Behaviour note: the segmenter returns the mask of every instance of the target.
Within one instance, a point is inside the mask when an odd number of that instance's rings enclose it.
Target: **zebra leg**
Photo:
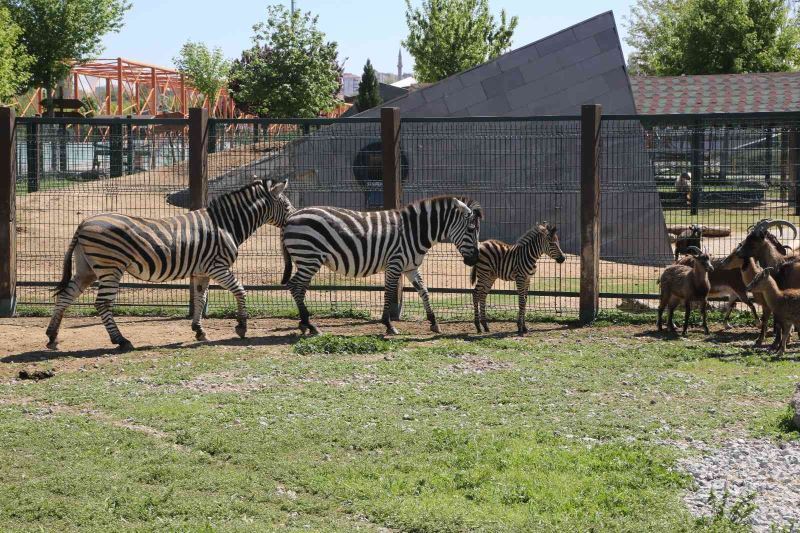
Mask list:
[[[518,328],[518,334],[522,336],[529,332],[526,324],[526,305],[529,281],[529,278],[525,277],[518,277],[516,281],[519,303],[517,324]]]
[[[119,283],[123,273],[123,270],[113,270],[99,276],[99,284],[97,297],[95,302],[95,306],[109,335],[111,342],[118,345],[121,350],[126,351],[133,349],[133,345],[121,334],[112,314],[112,308],[117,296],[119,288]]]
[[[65,290],[58,294],[57,300],[51,320],[46,331],[48,338],[47,348],[53,350],[57,349],[58,341],[58,334],[63,317],[66,310],[86,289],[97,278],[91,270],[88,272],[78,273],[73,277]]]
[[[401,273],[401,268],[394,264],[390,264],[385,273],[385,283],[384,306],[381,322],[386,326],[386,335],[396,335],[398,332],[391,322],[390,310],[392,305],[396,304],[395,300],[397,295],[397,289]]]
[[[311,280],[321,267],[321,262],[315,262],[311,263],[298,263],[296,272],[291,278],[287,285],[298,308],[300,318],[299,327],[303,335],[308,329],[312,335],[316,335],[320,333],[319,329],[310,320],[310,314],[305,304],[305,295],[308,289]]]
[[[429,293],[421,276],[417,268],[414,270],[405,272],[404,274],[408,280],[412,283],[413,287],[417,290],[418,294],[422,300],[426,313],[427,318],[430,323],[430,330],[436,333],[442,333],[437,321],[430,303]]]
[[[194,293],[194,297],[193,301],[194,305],[192,310],[193,314],[192,325],[192,329],[196,335],[196,340],[204,342],[208,340],[202,324],[203,313],[206,303],[208,292],[209,276],[204,274],[198,274],[191,277],[191,289]]]
[[[231,292],[236,299],[237,305],[237,324],[235,331],[240,338],[245,338],[247,330],[247,321],[248,317],[246,307],[246,292],[241,283],[230,270],[228,267],[208,273],[210,277],[215,281],[223,288]]]
[[[481,333],[482,331],[480,323],[480,319],[479,304],[480,299],[479,288],[477,284],[473,289],[472,294],[473,305],[474,317],[474,323],[477,333]]]
[[[488,325],[488,321],[486,312],[486,308],[488,295],[494,283],[496,278],[487,278],[483,284],[482,284],[480,296],[480,319],[484,332],[489,332],[490,330]]]

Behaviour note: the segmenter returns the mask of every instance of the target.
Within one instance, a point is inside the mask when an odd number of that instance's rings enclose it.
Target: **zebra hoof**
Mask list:
[[[438,334],[442,334],[441,329],[437,323],[433,323],[435,324],[431,324],[430,329],[433,332]]]
[[[387,326],[386,333],[387,336],[391,336],[398,335],[399,333],[397,329],[393,326]]]
[[[49,341],[46,345],[47,348],[51,350],[57,350],[58,348],[58,340],[54,338],[49,340]]]
[[[247,326],[239,325],[235,327],[235,331],[239,338],[244,339],[246,335],[247,330]]]
[[[121,352],[128,352],[134,350],[134,347],[131,342],[126,339],[124,339],[116,344],[118,344],[118,350]]]
[[[481,333],[482,331],[481,325],[480,324],[476,322],[475,325],[477,333]]]
[[[488,333],[490,330],[488,324],[488,322],[482,322],[483,331]]]
[[[196,335],[196,340],[200,342],[208,342],[208,338],[205,332],[197,332]]]

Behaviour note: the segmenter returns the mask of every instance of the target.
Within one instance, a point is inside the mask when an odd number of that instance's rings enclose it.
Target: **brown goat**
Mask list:
[[[717,258],[710,260],[713,270],[708,273],[710,288],[708,298],[728,297],[723,322],[725,329],[730,329],[729,317],[737,301],[741,301],[749,307],[757,324],[759,320],[757,311],[747,294],[746,284],[743,280],[740,270],[735,264],[726,266],[726,262],[731,263],[727,258]],[[679,259],[676,263],[688,266],[694,266],[695,258],[690,255]]]
[[[688,251],[695,259],[693,266],[674,264],[667,267],[662,273],[659,280],[661,291],[658,313],[657,327],[658,331],[662,330],[662,317],[664,309],[668,307],[667,326],[671,333],[676,333],[676,327],[673,321],[673,314],[675,309],[680,303],[684,303],[685,313],[682,335],[687,336],[688,325],[692,301],[701,301],[701,313],[704,332],[708,335],[707,318],[707,298],[711,287],[708,275],[714,269],[707,254],[703,253],[697,247],[690,247]]]
[[[776,322],[780,322],[781,335],[779,343],[770,348],[779,356],[785,352],[787,342],[793,327],[800,326],[800,289],[789,289],[781,290],[772,275],[775,269],[774,267],[768,267],[758,272],[747,288],[754,293],[761,293],[775,316]],[[754,270],[758,268],[754,261],[750,258],[751,266]]]

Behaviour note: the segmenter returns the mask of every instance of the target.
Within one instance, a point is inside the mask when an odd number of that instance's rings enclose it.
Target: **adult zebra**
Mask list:
[[[308,328],[314,335],[320,331],[309,319],[310,315],[304,301],[311,280],[323,264],[340,275],[351,277],[365,277],[385,270],[385,288],[382,322],[387,327],[387,334],[398,333],[391,322],[390,309],[397,304],[400,275],[405,275],[411,282],[422,299],[432,331],[440,333],[429,299],[428,291],[418,270],[428,250],[437,242],[450,242],[455,244],[467,265],[474,265],[478,257],[479,227],[482,211],[478,203],[466,198],[436,197],[418,201],[400,209],[369,212],[362,212],[332,207],[308,207],[297,210],[288,219],[282,233],[285,268],[282,284],[287,284],[298,307],[300,315],[300,329],[304,334]],[[292,261],[298,269],[292,277]]]
[[[120,332],[112,316],[112,307],[117,295],[121,277],[126,271],[139,280],[160,282],[190,277],[194,300],[192,327],[198,341],[207,339],[201,322],[210,278],[234,294],[237,301],[237,320],[236,333],[243,338],[247,329],[246,296],[244,288],[230,269],[237,257],[239,246],[263,224],[268,223],[281,227],[294,208],[284,193],[289,181],[256,180],[250,184],[212,200],[207,208],[167,218],[151,219],[108,213],[91,217],[80,223],[65,255],[62,278],[56,288],[57,301],[47,332],[49,349],[56,349],[58,342],[58,332],[65,310],[96,279],[99,285],[95,304],[112,342],[124,349],[131,349],[132,345]],[[77,271],[72,275],[73,255]]]
[[[474,323],[479,334],[482,326],[487,333],[489,329],[486,314],[486,299],[496,279],[516,282],[519,303],[517,325],[519,334],[524,335],[528,331],[525,321],[527,293],[531,276],[536,272],[537,261],[542,254],[546,254],[559,263],[563,263],[566,259],[560,247],[556,226],[545,223],[540,223],[531,228],[512,245],[498,240],[489,240],[480,242],[478,263],[471,270],[471,281],[475,286],[473,293]]]

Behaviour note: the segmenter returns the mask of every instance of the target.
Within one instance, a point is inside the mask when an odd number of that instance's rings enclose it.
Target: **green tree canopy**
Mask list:
[[[364,67],[361,80],[358,89],[358,95],[356,99],[356,104],[359,111],[364,111],[380,104],[382,100],[379,91],[379,85],[376,72],[368,58]]]
[[[119,31],[123,24],[123,15],[131,6],[124,0],[0,0],[9,9],[13,21],[22,28],[21,40],[33,61],[28,86],[46,88],[48,96],[52,95],[52,89],[69,74],[70,61],[84,62],[102,51],[101,39],[106,33]]]
[[[11,98],[23,91],[30,76],[28,69],[31,60],[20,40],[22,29],[12,21],[9,11],[4,6],[0,5],[0,104],[10,103]]]
[[[182,47],[178,56],[173,59],[176,68],[190,78],[194,86],[209,99],[210,106],[213,111],[221,89],[225,86],[231,67],[230,61],[226,60],[220,48],[209,49],[204,43],[187,41]]]
[[[421,82],[435,82],[478,65],[500,55],[511,46],[513,33],[519,20],[515,15],[507,22],[505,10],[501,11],[499,25],[489,11],[488,0],[424,0],[420,9],[412,8],[410,0],[406,0],[407,8],[406,17],[409,33],[403,43],[415,60],[414,76]]]
[[[276,5],[267,7],[267,22],[254,25],[253,47],[243,52],[241,59],[234,61],[231,69],[229,88],[234,99],[240,108],[259,116],[280,117],[316,117],[321,112],[330,111],[337,103],[336,96],[340,90],[342,69],[337,62],[337,43],[326,41],[325,34],[317,29],[317,18],[308,13],[290,12],[284,6]]]
[[[632,73],[648,75],[708,74],[785,71],[796,70],[800,64],[800,29],[785,0],[639,0],[632,9],[628,24],[629,36],[625,41],[635,49],[628,59]]]

